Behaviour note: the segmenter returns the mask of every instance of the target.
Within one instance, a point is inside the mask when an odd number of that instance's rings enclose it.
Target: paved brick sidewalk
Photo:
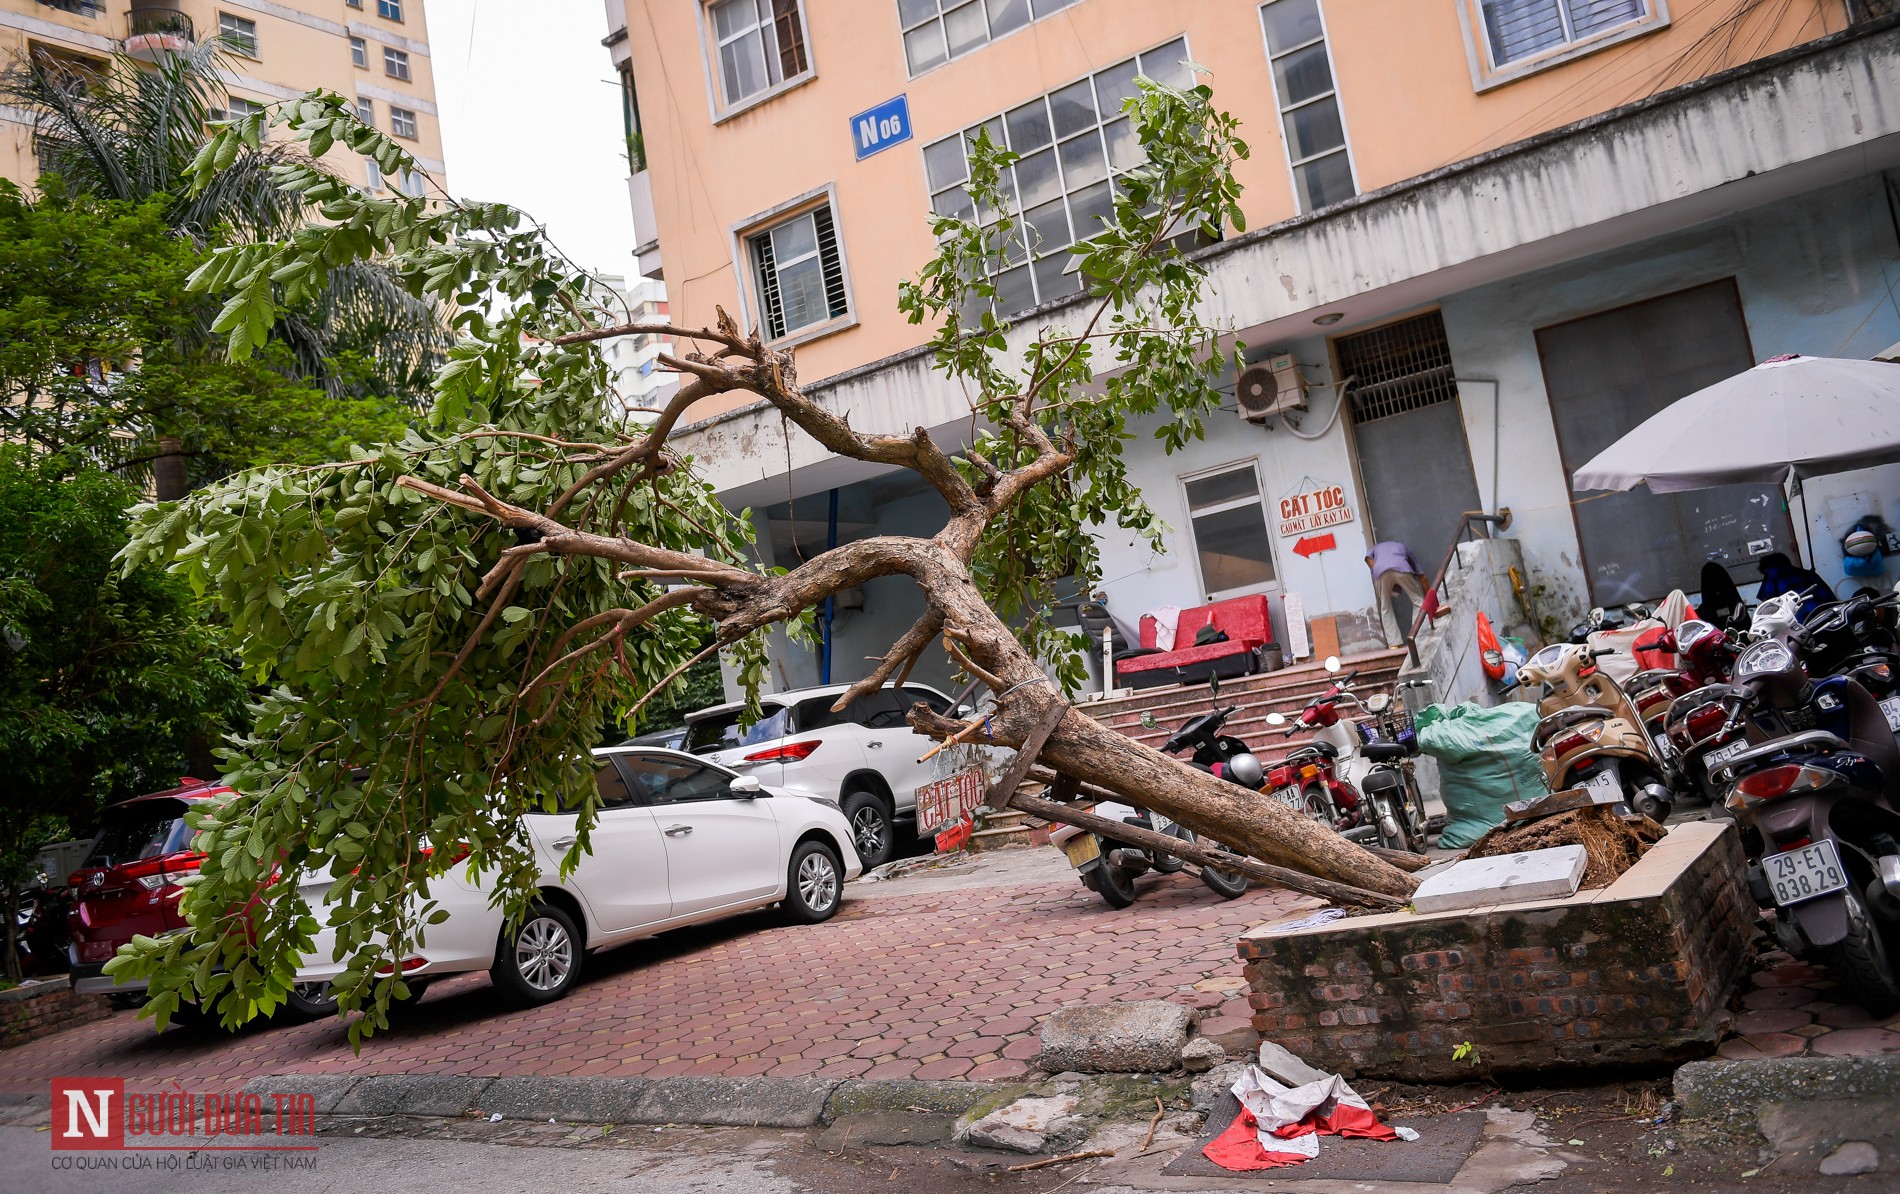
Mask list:
[[[1720,1044],[1719,1055],[1733,1060],[1794,1056],[1860,1057],[1900,1052],[1900,1015],[1876,1017],[1856,1006],[1837,1003],[1830,997],[1835,985],[1820,968],[1776,950],[1766,955],[1764,968],[1752,975],[1739,999],[1743,1010],[1737,1015],[1734,1036]]]
[[[1202,1029],[1221,1037],[1251,1033],[1233,942],[1241,931],[1313,903],[1284,891],[1255,891],[1228,903],[1187,875],[1143,879],[1137,904],[1114,912],[1065,872],[1043,868],[1038,878],[1017,865],[998,875],[999,885],[853,898],[830,923],[813,927],[781,927],[763,913],[634,944],[592,959],[579,985],[564,1001],[522,1013],[497,1011],[485,975],[440,982],[401,1022],[353,1055],[335,1021],[289,1027],[265,1026],[220,1039],[171,1030],[158,1037],[129,1011],[0,1054],[0,1091],[43,1093],[55,1075],[125,1076],[139,1086],[172,1081],[221,1084],[279,1072],[657,1076],[680,1074],[1006,1080],[1025,1073],[1038,1054],[1038,1018],[1068,1001],[1165,997],[1208,1013]]]

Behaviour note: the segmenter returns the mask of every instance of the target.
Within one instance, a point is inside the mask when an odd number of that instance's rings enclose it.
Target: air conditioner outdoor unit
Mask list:
[[[1250,366],[1239,375],[1236,386],[1236,397],[1241,417],[1248,422],[1258,424],[1289,410],[1304,410],[1307,406],[1304,380],[1298,363],[1291,354],[1278,354],[1261,363]]]

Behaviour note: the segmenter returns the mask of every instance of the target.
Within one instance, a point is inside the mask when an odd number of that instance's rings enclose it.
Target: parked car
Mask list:
[[[136,1000],[144,991],[144,983],[116,983],[102,972],[105,964],[135,935],[157,936],[186,925],[178,910],[182,880],[196,873],[204,856],[191,850],[194,831],[185,823],[184,814],[194,804],[229,797],[230,787],[185,776],[174,789],[142,796],[108,807],[102,814],[99,833],[82,865],[67,879],[71,905],[67,923],[73,988],[80,993],[104,993],[120,1001]]]
[[[844,883],[862,870],[847,824],[835,801],[763,785],[756,779],[681,752],[629,744],[596,750],[601,811],[591,835],[591,848],[568,877],[561,877],[561,861],[575,840],[577,814],[531,813],[523,817],[540,866],[540,900],[512,931],[483,882],[461,864],[431,884],[430,895],[449,916],[428,930],[416,956],[403,959],[402,968],[411,991],[439,976],[486,969],[503,998],[517,1005],[541,1004],[563,997],[578,977],[584,955],[672,929],[778,904],[797,923],[821,923],[838,911]],[[316,1015],[335,1007],[326,984],[344,969],[331,955],[334,933],[326,926],[318,935],[291,1002],[294,1011]],[[309,876],[303,890],[320,923],[328,876]]]
[[[668,749],[682,749],[687,730],[686,726],[682,725],[666,729],[652,731],[635,736],[626,740],[625,745],[646,746],[656,746]]]
[[[918,759],[936,743],[908,727],[905,714],[919,700],[941,714],[952,715],[954,702],[936,689],[913,683],[899,687],[891,685],[857,699],[844,712],[832,713],[831,707],[850,686],[843,684],[761,695],[762,717],[755,723],[743,727],[744,702],[732,702],[688,715],[685,750],[758,778],[764,785],[836,800],[849,822],[855,847],[867,870],[891,858],[900,826],[915,837],[916,789],[948,774],[953,762],[947,753],[923,764]]]

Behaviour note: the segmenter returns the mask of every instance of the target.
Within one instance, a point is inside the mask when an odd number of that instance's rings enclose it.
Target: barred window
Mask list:
[[[849,314],[843,268],[832,211],[828,203],[774,225],[747,238],[758,290],[762,326],[768,339],[777,339]]]
[[[1360,424],[1457,398],[1458,394],[1450,348],[1440,312],[1433,311],[1336,340],[1340,376],[1353,378],[1350,390],[1353,419]]]

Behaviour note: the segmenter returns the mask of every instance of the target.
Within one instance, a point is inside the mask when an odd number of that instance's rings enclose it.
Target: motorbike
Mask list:
[[[64,973],[69,969],[67,923],[69,904],[63,890],[51,887],[43,874],[39,883],[20,890],[15,917],[15,946],[23,975],[40,976]]]
[[[1900,646],[1888,617],[1900,601],[1900,593],[1874,597],[1859,595],[1821,607],[1803,623],[1801,654],[1811,673],[1851,676],[1880,701],[1893,730],[1900,730]]]
[[[1900,749],[1877,700],[1852,676],[1812,677],[1799,656],[1805,635],[1798,629],[1786,641],[1773,637],[1751,645],[1736,662],[1727,718],[1732,727],[1748,723],[1751,744],[1713,771],[1727,787],[1726,803],[1743,825],[1750,855],[1749,886],[1759,906],[1773,915],[1776,939],[1789,953],[1819,962],[1843,994],[1878,1016],[1900,1010],[1900,976],[1894,964],[1900,945],[1900,810],[1893,799],[1900,781]]]
[[[1352,690],[1357,671],[1339,677],[1340,664],[1336,657],[1326,659],[1326,670],[1337,677],[1329,688],[1307,702],[1296,723],[1284,731],[1288,736],[1302,728],[1316,730],[1315,741],[1290,753],[1266,777],[1266,789],[1290,809],[1335,828],[1351,841],[1375,841],[1391,849],[1423,853],[1427,819],[1410,762],[1419,752],[1410,714],[1384,692],[1362,698]],[[1357,707],[1367,717],[1357,720],[1341,719],[1341,703]],[[1265,719],[1271,725],[1286,725],[1286,717],[1275,712]]]
[[[1540,686],[1544,694],[1538,704],[1540,719],[1533,736],[1533,749],[1539,751],[1552,792],[1578,786],[1601,796],[1614,796],[1639,813],[1661,823],[1670,813],[1674,798],[1666,779],[1670,769],[1625,690],[1598,666],[1598,660],[1612,650],[1564,642],[1542,648],[1519,670],[1520,684]]]
[[[1134,880],[1149,872],[1171,875],[1190,866],[1184,860],[1149,849],[1123,844],[1074,826],[1062,825],[1051,830],[1050,841],[1063,851],[1087,888],[1095,892],[1113,909],[1127,908],[1137,896]],[[1219,732],[1238,707],[1226,707],[1192,718],[1162,746],[1163,753],[1177,754],[1192,747],[1194,764],[1251,792],[1259,790],[1262,765],[1240,740]],[[1153,811],[1126,804],[1104,801],[1093,806],[1094,814],[1189,842],[1198,840],[1193,831]],[[1244,874],[1199,865],[1198,876],[1207,887],[1225,899],[1236,899],[1247,891],[1250,881]]]

